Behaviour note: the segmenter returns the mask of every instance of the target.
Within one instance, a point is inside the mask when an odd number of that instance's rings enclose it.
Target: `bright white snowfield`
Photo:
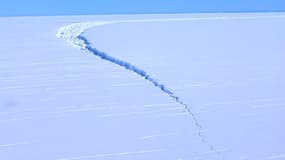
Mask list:
[[[285,160],[285,154],[285,42],[285,13],[259,13],[254,14],[204,14],[92,16],[0,18],[0,112],[0,160]]]

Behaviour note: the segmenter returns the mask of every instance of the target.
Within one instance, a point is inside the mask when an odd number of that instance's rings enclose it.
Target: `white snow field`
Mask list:
[[[285,77],[284,73],[285,63],[285,13],[232,13],[225,14],[122,15],[94,16],[38,17],[20,17],[0,18],[0,102],[0,160],[164,160],[285,160]]]

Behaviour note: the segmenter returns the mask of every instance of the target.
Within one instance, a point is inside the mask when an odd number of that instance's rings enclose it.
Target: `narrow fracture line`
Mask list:
[[[100,51],[93,47],[92,47],[90,42],[86,38],[81,35],[90,28],[103,25],[110,24],[120,23],[133,22],[144,22],[163,21],[161,22],[168,21],[182,21],[193,20],[193,18],[189,19],[158,19],[142,20],[120,21],[109,21],[93,22],[77,23],[69,25],[59,28],[56,37],[64,39],[73,46],[78,48],[84,51],[89,52],[99,57],[104,60],[111,62],[133,72],[151,83],[156,87],[160,89],[162,92],[166,94],[176,102],[184,107],[186,112],[188,112],[192,118],[196,127],[198,131],[198,135],[203,143],[207,145],[212,152],[216,152],[216,150],[211,143],[208,142],[206,138],[202,133],[203,130],[202,127],[194,113],[190,110],[189,106],[185,103],[183,101],[164,85],[160,83],[149,75],[143,70],[125,61],[116,58],[109,55],[104,52]]]
[[[198,129],[198,135],[203,142],[212,150],[215,150],[213,146],[207,141],[205,136],[202,134],[202,130],[203,130],[202,126],[199,122],[196,116],[191,110],[189,106],[181,100],[169,89],[163,84],[160,83],[149,75],[147,72],[127,62],[113,57],[91,46],[91,43],[84,37],[80,35],[77,38],[82,41],[83,41],[85,45],[86,43],[85,50],[101,58],[102,59],[118,65],[128,70],[133,72],[151,83],[156,87],[173,99],[177,103],[181,105],[185,108],[185,111],[189,113],[191,116],[197,129]]]

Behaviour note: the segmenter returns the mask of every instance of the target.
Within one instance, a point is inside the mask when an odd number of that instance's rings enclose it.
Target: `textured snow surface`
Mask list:
[[[0,159],[39,159],[70,160],[115,159],[219,160],[223,159],[240,160],[251,160],[284,159],[285,149],[285,130],[283,126],[285,109],[285,77],[283,73],[285,54],[285,47],[283,43],[285,39],[285,13],[268,14],[204,14],[100,16],[0,18],[1,26],[0,55]],[[197,119],[196,126],[193,119],[177,101],[173,101],[174,92],[180,103],[189,105],[191,112]],[[118,61],[132,67],[120,67]],[[70,47],[65,41],[79,49]],[[142,71],[144,77],[135,71]],[[133,73],[123,68],[132,69]],[[155,83],[161,90],[157,89]]]

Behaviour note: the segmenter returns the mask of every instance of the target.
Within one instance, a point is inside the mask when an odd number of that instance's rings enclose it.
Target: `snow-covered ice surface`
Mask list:
[[[94,16],[42,17],[0,18],[0,32],[2,37],[0,43],[0,159],[11,160],[22,159],[43,160],[148,159],[190,160],[278,160],[285,159],[285,130],[283,126],[285,110],[285,77],[283,72],[285,56],[285,13],[280,13],[258,14],[205,14]],[[85,43],[88,39],[88,46],[103,51],[111,57],[124,61],[146,72],[156,82],[163,85],[177,96],[182,102],[186,104],[202,126],[201,131],[185,108],[147,80],[112,62],[105,61],[89,52]],[[206,143],[198,136],[199,131],[206,138]],[[71,44],[77,48],[70,47],[66,40]],[[207,144],[213,145],[213,150]]]

